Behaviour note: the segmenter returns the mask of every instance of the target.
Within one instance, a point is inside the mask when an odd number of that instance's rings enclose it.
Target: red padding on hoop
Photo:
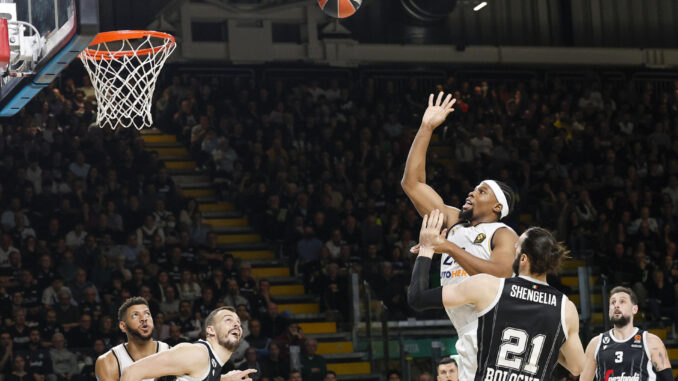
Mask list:
[[[3,18],[0,18],[0,69],[6,70],[10,60],[10,50],[8,32],[8,26],[7,19]]]

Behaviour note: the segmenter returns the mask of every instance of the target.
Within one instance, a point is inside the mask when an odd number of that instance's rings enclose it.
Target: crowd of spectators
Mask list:
[[[587,79],[566,84],[560,81],[506,81],[470,83],[451,76],[434,88],[424,88],[414,75],[409,83],[370,80],[358,81],[271,81],[268,85],[245,81],[176,81],[164,91],[164,99],[186,97],[177,113],[158,106],[157,117],[183,138],[223,187],[223,197],[235,201],[270,242],[279,243],[304,276],[306,284],[321,295],[324,308],[346,316],[346,275],[351,268],[367,279],[388,308],[391,320],[412,316],[405,299],[410,261],[408,250],[416,240],[420,219],[399,184],[408,150],[430,91],[453,92],[457,101],[456,110],[436,132],[438,141],[430,151],[426,178],[449,205],[460,206],[468,193],[483,178],[497,178],[513,187],[519,204],[506,221],[520,232],[533,223],[554,230],[560,240],[565,241],[575,257],[600,265],[614,283],[632,285],[641,297],[641,308],[650,320],[675,319],[678,260],[675,256],[678,226],[678,83],[661,92],[650,84],[610,83]]]
[[[478,181],[492,176],[514,187],[518,207],[506,221],[519,232],[534,223],[554,230],[577,257],[599,265],[615,283],[631,284],[641,296],[641,309],[648,319],[670,323],[676,319],[678,208],[678,86],[669,91],[590,81],[565,85],[559,82],[517,81],[471,83],[451,77],[432,90],[413,78],[409,84],[375,81],[274,81],[258,83],[240,78],[199,78],[184,74],[160,83],[154,111],[157,125],[187,145],[200,170],[210,172],[219,188],[219,197],[237,205],[270,246],[276,246],[307,286],[306,290],[317,293],[327,320],[348,321],[348,273],[357,271],[387,307],[389,320],[416,316],[405,303],[411,263],[409,248],[415,244],[421,220],[400,187],[403,165],[430,91],[452,91],[458,101],[455,113],[437,130],[426,171],[429,182],[450,205],[458,206]],[[95,358],[123,340],[114,314],[123,299],[137,294],[147,299],[155,316],[155,337],[172,345],[202,337],[201,319],[217,305],[234,305],[243,323],[246,338],[234,357],[234,367],[258,368],[257,380],[333,381],[314,340],[307,338],[289,314],[271,301],[269,280],[251,278],[252,264],[233,258],[202,219],[196,200],[184,198],[155,151],[146,151],[136,130],[105,131],[93,125],[96,109],[92,101],[93,91],[86,77],[70,76],[49,87],[14,118],[3,123],[0,138],[0,316],[0,373],[9,380],[46,381],[92,379]],[[290,345],[302,345],[301,372],[290,368]]]

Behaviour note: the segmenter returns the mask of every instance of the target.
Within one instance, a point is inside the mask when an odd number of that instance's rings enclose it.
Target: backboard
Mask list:
[[[9,40],[11,54],[14,64],[10,63],[10,69],[0,80],[0,116],[13,116],[43,88],[47,86],[82,50],[86,48],[99,32],[99,19],[98,0],[0,0],[0,18],[8,18]]]

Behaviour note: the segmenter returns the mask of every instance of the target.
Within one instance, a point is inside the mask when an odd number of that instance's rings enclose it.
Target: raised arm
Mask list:
[[[403,189],[410,199],[421,216],[428,214],[435,209],[443,211],[445,218],[445,226],[450,227],[458,221],[459,209],[445,205],[440,195],[426,183],[426,156],[433,130],[444,122],[445,118],[454,110],[452,107],[456,101],[449,93],[443,101],[444,92],[440,92],[434,105],[434,94],[430,94],[428,106],[422,118],[422,123],[416,135],[409,152],[401,184]]]
[[[145,379],[154,379],[170,375],[177,376],[182,376],[187,375],[193,378],[197,378],[202,377],[204,372],[209,366],[209,362],[207,354],[207,348],[198,344],[180,344],[169,350],[158,353],[135,362],[123,372],[120,381],[141,381]]]
[[[597,362],[595,356],[595,352],[599,344],[600,336],[595,336],[589,343],[586,349],[585,356],[585,363],[581,374],[579,380],[582,381],[593,381],[594,379],[597,366]]]
[[[119,381],[120,376],[119,373],[119,369],[116,361],[111,351],[101,356],[96,360],[95,365],[95,375],[98,381]]]
[[[559,360],[560,364],[573,374],[574,376],[578,376],[583,370],[586,358],[579,335],[579,317],[575,305],[568,298],[566,306],[566,320],[568,336],[560,350]]]

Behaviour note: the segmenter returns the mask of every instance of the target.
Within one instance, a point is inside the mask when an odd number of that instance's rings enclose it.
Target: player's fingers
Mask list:
[[[447,108],[451,98],[452,98],[452,94],[447,94],[447,95],[444,99],[442,106],[443,108]]]
[[[432,92],[429,97],[428,107],[429,105],[429,107],[433,106],[433,104],[434,96],[435,96]]]
[[[436,226],[436,231],[439,232],[440,232],[443,225],[443,221],[444,217],[442,213],[442,212],[437,213],[439,214]]]
[[[419,252],[420,244],[418,244],[414,245],[414,246],[410,248],[410,252],[415,254]]]
[[[424,215],[422,223],[422,231],[427,227],[428,215],[427,213],[426,215]]]
[[[441,104],[442,98],[444,94],[444,92],[440,91],[442,92],[439,92],[435,105],[438,106],[442,105]]]
[[[250,369],[252,368],[244,370],[242,376],[244,377],[242,378],[247,377],[247,380],[252,380],[249,377],[250,374],[255,373],[258,371],[255,369]]]
[[[436,209],[436,217],[434,223],[432,224],[431,225],[432,228],[436,228],[438,232],[440,229],[438,226],[440,221],[442,220],[442,212],[441,214],[440,210]]]
[[[445,240],[447,236],[447,234],[448,228],[444,228],[441,234],[441,235]]]

